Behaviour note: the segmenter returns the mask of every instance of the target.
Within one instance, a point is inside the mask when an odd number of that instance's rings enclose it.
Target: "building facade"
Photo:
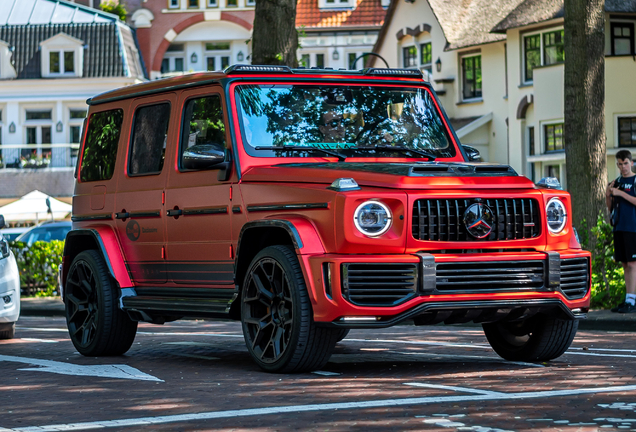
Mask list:
[[[136,28],[142,53],[148,67],[151,79],[191,72],[222,70],[231,64],[250,64],[252,28],[254,18],[255,0],[131,0],[126,3],[131,10],[131,24]],[[388,0],[299,0],[297,4],[297,15],[296,24],[300,34],[298,56],[300,65],[305,67],[362,68],[363,59],[356,61],[363,53],[371,51],[375,43],[388,6]]]
[[[136,43],[134,31],[115,16],[80,5],[60,0],[9,0],[9,4],[0,11],[0,149],[2,160],[0,166],[0,198],[15,198],[37,189],[53,196],[72,196],[74,182],[73,173],[84,120],[87,110],[86,100],[94,95],[145,80],[145,69]]]
[[[563,137],[564,98],[563,1],[551,0],[446,2],[431,0],[412,2],[393,0],[375,49],[394,67],[420,68],[436,90],[456,129],[461,142],[476,147],[481,153],[484,160],[510,164],[519,172],[536,181],[545,176],[556,176],[566,187],[565,156]],[[614,179],[617,174],[613,157],[621,147],[636,153],[636,100],[632,95],[636,90],[636,65],[633,61],[636,11],[628,2],[608,0],[606,4],[605,113],[609,177]]]

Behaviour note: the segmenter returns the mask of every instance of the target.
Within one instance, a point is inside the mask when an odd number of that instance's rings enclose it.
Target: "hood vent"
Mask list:
[[[409,176],[433,176],[437,175],[452,176],[516,176],[518,175],[510,166],[504,165],[452,163],[446,164],[440,163],[435,163],[437,164],[412,166],[410,169]]]

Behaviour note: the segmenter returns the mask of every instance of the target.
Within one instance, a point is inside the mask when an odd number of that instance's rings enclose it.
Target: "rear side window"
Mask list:
[[[214,146],[220,149],[225,148],[225,127],[223,117],[221,101],[220,96],[208,96],[189,100],[186,104],[184,114],[184,124],[182,132],[181,147],[181,166],[183,166],[183,153],[187,150],[192,149],[196,146]]]
[[[113,176],[119,139],[123,117],[123,109],[116,109],[114,110],[106,111],[95,113],[90,116],[85,145],[81,163],[80,176],[80,180],[84,182],[108,180]]]
[[[160,174],[164,164],[165,152],[170,113],[170,104],[165,103],[138,108],[135,113],[131,149],[129,161],[129,175]]]

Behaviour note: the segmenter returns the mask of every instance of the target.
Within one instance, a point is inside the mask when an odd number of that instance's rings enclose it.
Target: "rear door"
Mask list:
[[[185,91],[180,95],[181,129],[175,167],[171,168],[166,191],[166,210],[167,260],[169,279],[176,284],[187,285],[204,285],[220,288],[233,288],[233,262],[231,246],[231,229],[230,208],[231,180],[218,180],[219,169],[214,167],[199,169],[185,168],[183,153],[195,146],[214,146],[220,148],[227,155],[229,138],[227,132],[227,117],[224,111],[224,101],[221,87],[214,86]]]
[[[177,101],[175,93],[134,99],[129,113],[134,113],[130,130],[128,149],[124,176],[119,180],[115,206],[116,227],[120,242],[124,251],[131,276],[135,284],[149,286],[166,283],[167,279],[165,264],[165,214],[163,199],[169,164],[166,158],[166,150],[170,137],[177,134],[172,130],[177,127],[171,123],[171,112]]]

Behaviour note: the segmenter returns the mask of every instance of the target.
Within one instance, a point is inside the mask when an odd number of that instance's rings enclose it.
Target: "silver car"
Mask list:
[[[10,339],[14,337],[15,333],[15,324],[18,319],[20,312],[20,280],[18,268],[15,258],[9,247],[7,240],[0,234],[0,339]],[[4,227],[5,223],[4,217],[0,214],[0,227]]]

